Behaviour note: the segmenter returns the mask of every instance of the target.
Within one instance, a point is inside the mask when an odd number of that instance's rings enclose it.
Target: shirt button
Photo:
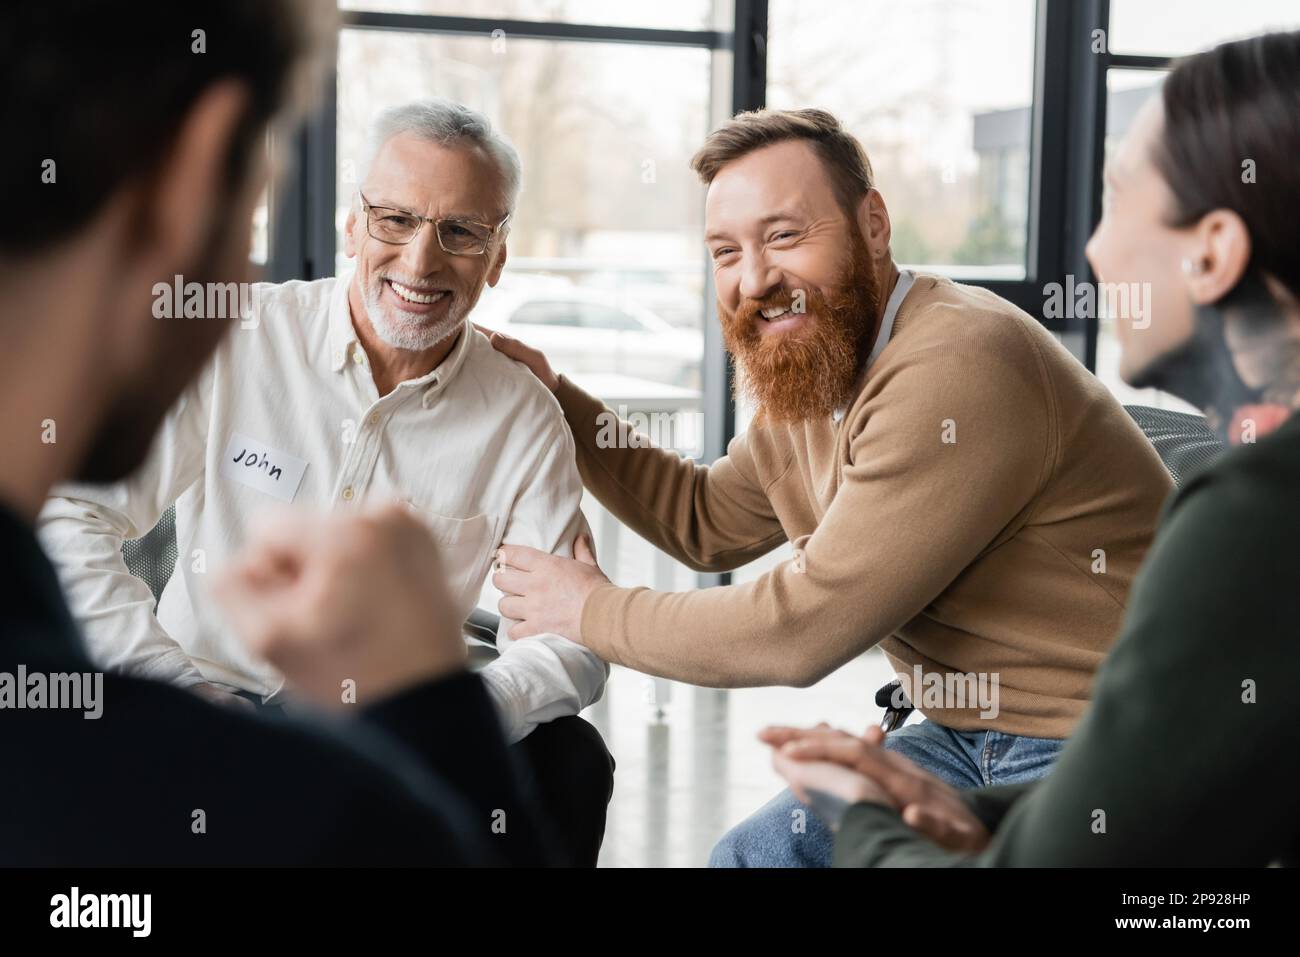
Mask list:
[[[350,501],[354,496],[354,489],[350,486],[344,488],[342,492],[342,496],[344,500]]]
[[[353,359],[356,364],[363,364],[365,361],[365,356],[362,350],[358,349],[353,354]]]
[[[379,413],[375,412],[370,415],[367,420],[369,425],[374,426],[378,425],[380,418]]]

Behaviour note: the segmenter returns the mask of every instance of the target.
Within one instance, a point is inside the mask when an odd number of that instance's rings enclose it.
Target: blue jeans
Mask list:
[[[1036,780],[1047,774],[1066,741],[1013,735],[995,731],[959,732],[927,720],[902,727],[886,736],[884,747],[901,754],[954,787],[963,789]],[[709,867],[830,867],[834,833],[787,789],[724,835],[710,854]]]

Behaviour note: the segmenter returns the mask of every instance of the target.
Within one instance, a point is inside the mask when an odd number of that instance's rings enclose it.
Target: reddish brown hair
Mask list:
[[[874,177],[870,161],[861,143],[843,128],[834,115],[818,109],[780,110],[765,109],[738,114],[709,135],[704,144],[691,160],[691,165],[706,185],[711,183],[719,171],[731,162],[766,146],[790,140],[806,141],[822,162],[840,205],[852,217],[862,199],[874,185]]]

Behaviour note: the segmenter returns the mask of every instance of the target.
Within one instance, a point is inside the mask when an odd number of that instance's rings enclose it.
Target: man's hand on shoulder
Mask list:
[[[553,394],[559,386],[559,376],[552,368],[544,353],[527,345],[519,340],[483,326],[475,325],[476,329],[486,335],[493,347],[506,356],[525,365]]]

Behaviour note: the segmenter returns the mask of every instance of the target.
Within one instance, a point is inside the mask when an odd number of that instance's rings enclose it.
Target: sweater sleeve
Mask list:
[[[915,350],[894,366],[852,415],[849,458],[838,489],[822,521],[791,558],[751,583],[677,594],[603,585],[591,593],[582,612],[582,637],[606,660],[673,679],[715,686],[810,685],[891,634],[918,614],[1007,529],[1023,518],[1051,468],[1050,396],[1033,345],[1017,338],[1008,351],[1005,340],[975,343],[965,350],[941,344]]]
[[[602,403],[562,376],[556,394],[576,442],[578,467],[584,485],[620,521],[678,561],[698,571],[727,571],[747,563],[786,541],[784,533],[755,474],[743,434],[731,440],[727,455],[706,467],[667,449],[657,448]]]
[[[897,811],[884,805],[864,802],[847,809],[835,841],[833,864],[837,867],[950,867],[974,866],[985,863],[981,858],[949,852],[920,836],[903,822]],[[1001,821],[1017,802],[1032,792],[1039,781],[972,789],[960,795],[990,833],[996,833]]]

